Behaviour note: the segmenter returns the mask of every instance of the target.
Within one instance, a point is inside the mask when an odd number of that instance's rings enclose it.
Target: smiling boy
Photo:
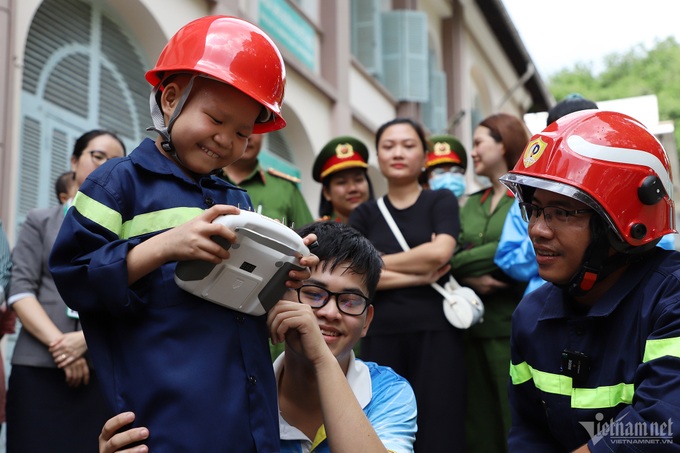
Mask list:
[[[333,221],[312,223],[299,232],[304,236],[312,234],[318,238],[319,246],[314,249],[321,263],[311,268],[311,275],[299,289],[287,292],[285,300],[279,301],[268,314],[268,324],[273,342],[285,341],[285,351],[274,363],[278,389],[281,436],[280,452],[289,453],[342,451],[367,453],[376,452],[412,452],[416,429],[416,406],[414,394],[408,382],[389,368],[354,358],[353,348],[370,326],[374,308],[370,303],[375,293],[382,263],[378,252],[363,236],[345,224]],[[100,437],[100,453],[111,453],[123,448],[130,442],[141,441],[155,434],[153,430],[136,428],[113,435],[135,416],[128,412],[117,416],[108,421]],[[139,446],[130,451],[145,452],[147,446]]]
[[[205,16],[186,25],[171,38],[146,78],[154,87],[151,97],[151,113],[158,139],[146,139],[127,157],[101,166],[84,183],[64,221],[50,259],[50,269],[66,304],[79,312],[91,355],[108,401],[115,412],[134,410],[138,422],[154,431],[147,444],[154,451],[248,451],[269,452],[278,450],[278,420],[275,383],[268,349],[266,318],[243,315],[184,292],[173,282],[177,260],[202,260],[217,264],[229,257],[229,252],[211,238],[218,235],[233,244],[236,233],[212,220],[221,215],[229,215],[253,207],[246,193],[212,175],[215,171],[241,158],[250,135],[280,129],[286,124],[280,114],[285,82],[283,59],[272,41],[260,29],[241,19],[224,16]],[[294,288],[310,271],[290,271],[287,285]],[[318,263],[313,255],[299,260],[302,267]],[[314,237],[304,238],[310,245]]]

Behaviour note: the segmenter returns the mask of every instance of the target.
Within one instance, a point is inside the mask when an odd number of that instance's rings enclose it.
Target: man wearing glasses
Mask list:
[[[414,394],[408,382],[389,368],[356,359],[353,348],[370,327],[374,308],[370,302],[374,296],[382,265],[379,254],[370,242],[349,226],[336,222],[318,222],[309,225],[299,232],[303,237],[311,233],[317,235],[319,246],[313,250],[320,259],[319,265],[311,270],[311,276],[299,289],[291,291],[266,315],[273,343],[285,342],[285,350],[274,363],[278,387],[279,421],[282,453],[346,451],[359,452],[412,452],[416,429],[416,404]],[[100,452],[114,452],[132,443],[154,435],[145,428],[136,428],[113,435],[120,428],[133,421],[134,415],[128,412],[119,415],[108,421],[100,437]],[[136,446],[131,452],[147,451],[144,446]]]
[[[515,193],[535,252],[540,276],[549,282],[525,296],[512,316],[511,355],[509,398],[513,415],[508,444],[510,452],[574,451],[578,452],[669,451],[680,442],[680,253],[656,246],[664,235],[676,233],[670,164],[664,148],[643,125],[631,117],[615,112],[588,110],[566,115],[532,138],[518,164],[500,180]]]

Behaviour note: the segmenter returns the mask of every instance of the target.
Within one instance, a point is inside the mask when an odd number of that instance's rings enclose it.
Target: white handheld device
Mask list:
[[[177,264],[174,281],[183,289],[208,301],[251,315],[263,315],[279,301],[286,290],[285,282],[291,269],[303,270],[299,263],[298,255],[307,256],[311,253],[297,233],[283,224],[267,217],[251,211],[241,210],[239,214],[218,216],[213,222],[225,225],[237,233],[237,241],[230,245],[224,238],[217,236],[211,238],[230,252],[230,257],[219,264],[215,264],[200,260],[182,261]]]

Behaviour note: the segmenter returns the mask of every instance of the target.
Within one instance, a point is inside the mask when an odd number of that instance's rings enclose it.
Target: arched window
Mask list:
[[[57,176],[70,168],[69,159],[75,139],[88,129],[101,128],[117,132],[130,152],[146,135],[145,128],[150,125],[148,98],[151,89],[144,78],[145,69],[151,66],[142,56],[138,45],[114,14],[100,5],[77,0],[44,0],[37,11],[30,26],[26,44],[21,99],[21,133],[19,147],[19,187],[17,205],[17,222],[22,222],[29,209],[57,204],[52,187]]]

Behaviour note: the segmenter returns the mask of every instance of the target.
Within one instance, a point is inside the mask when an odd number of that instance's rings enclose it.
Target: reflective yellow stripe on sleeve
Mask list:
[[[200,215],[204,211],[200,208],[196,208],[180,207],[147,213],[136,216],[123,224],[122,229],[121,239],[126,239],[142,235],[175,227],[184,223]]]
[[[531,367],[525,362],[516,365],[510,362],[510,375],[513,385],[518,385],[528,381],[532,379]]]
[[[645,350],[643,358],[643,362],[647,362],[661,357],[668,356],[680,358],[680,338],[672,338],[648,340],[646,341]]]
[[[594,409],[614,407],[620,403],[631,404],[634,392],[633,384],[622,383],[609,386],[603,386],[595,388],[573,388],[572,378],[567,376],[539,371],[533,368],[525,362],[510,365],[510,374],[513,385],[519,385],[533,379],[535,387],[547,393],[570,397],[572,408],[581,409]]]
[[[123,223],[120,213],[89,197],[79,191],[74,200],[74,205],[79,213],[93,222],[105,228],[122,239],[126,239],[175,227],[198,216],[204,211],[200,208],[186,207],[171,208],[139,215]]]
[[[86,195],[78,191],[73,201],[73,205],[80,214],[117,235],[120,235],[122,223],[122,216],[116,211]]]

